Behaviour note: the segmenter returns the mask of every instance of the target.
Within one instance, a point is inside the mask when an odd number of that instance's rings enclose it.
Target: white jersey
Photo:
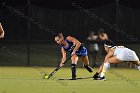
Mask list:
[[[114,55],[115,56],[117,56],[115,57],[123,61],[139,61],[139,59],[134,51],[128,48],[116,46],[115,48]]]

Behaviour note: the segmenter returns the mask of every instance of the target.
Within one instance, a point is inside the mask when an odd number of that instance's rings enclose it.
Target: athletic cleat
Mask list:
[[[70,80],[77,80],[76,76],[72,76],[72,79]]]
[[[94,79],[99,78],[99,74],[100,73],[96,72],[93,77]]]
[[[105,77],[97,77],[99,78],[94,78],[94,80],[105,81],[106,80]]]

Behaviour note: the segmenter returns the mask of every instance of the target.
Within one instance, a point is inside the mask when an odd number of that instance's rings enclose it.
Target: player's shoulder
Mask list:
[[[65,38],[70,38],[73,37],[69,35]]]
[[[77,39],[71,36],[67,36],[66,38],[67,40],[72,42],[76,40],[77,40]]]
[[[66,39],[68,40],[70,40],[74,37],[70,36],[67,36]]]

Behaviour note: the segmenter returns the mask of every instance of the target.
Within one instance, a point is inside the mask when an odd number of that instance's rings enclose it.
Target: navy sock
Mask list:
[[[71,64],[72,76],[72,78],[76,78],[76,64]]]
[[[84,65],[84,66],[89,72],[93,72],[91,67],[88,65]]]

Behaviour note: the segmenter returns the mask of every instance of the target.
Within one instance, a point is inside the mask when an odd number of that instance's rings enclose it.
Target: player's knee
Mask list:
[[[77,64],[77,60],[72,60],[71,64]]]
[[[74,64],[78,64],[77,63],[78,60],[74,59],[70,61],[73,61],[70,63]]]
[[[77,64],[77,62],[73,62],[70,64]]]

